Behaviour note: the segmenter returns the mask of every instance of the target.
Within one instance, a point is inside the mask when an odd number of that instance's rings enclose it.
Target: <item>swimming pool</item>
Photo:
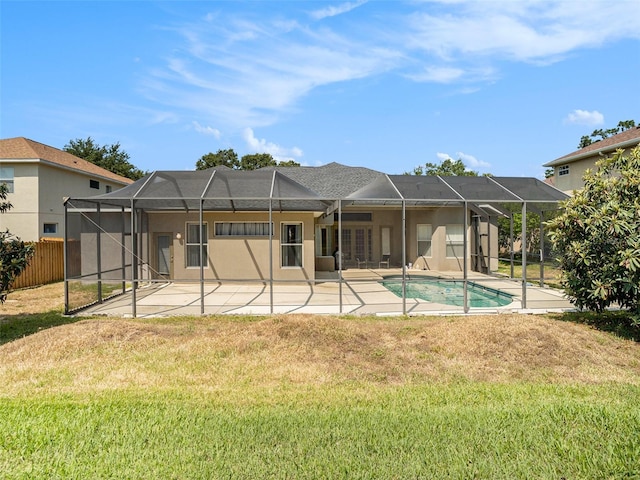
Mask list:
[[[448,281],[433,279],[423,279],[417,280],[413,279],[406,282],[406,298],[416,298],[431,302],[455,306],[464,306],[463,290],[464,281]],[[467,282],[467,288],[469,307],[495,307],[506,306],[513,302],[512,295],[471,282]],[[401,299],[402,295],[402,283],[401,278],[390,278],[379,282]]]

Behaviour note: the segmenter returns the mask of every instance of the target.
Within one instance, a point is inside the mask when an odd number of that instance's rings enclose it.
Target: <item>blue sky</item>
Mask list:
[[[543,163],[575,150],[581,136],[599,128],[611,128],[621,120],[640,120],[640,2],[636,0],[490,1],[268,1],[0,1],[0,138],[23,136],[61,149],[71,139],[91,137],[100,144],[120,143],[134,165],[144,170],[191,170],[202,155],[231,147],[240,155],[266,151],[279,160],[293,159],[309,167],[334,162],[400,174],[427,162],[461,158],[469,169],[505,176],[544,176]]]

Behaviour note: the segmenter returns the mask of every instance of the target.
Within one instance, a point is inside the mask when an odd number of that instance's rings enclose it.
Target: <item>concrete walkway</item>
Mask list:
[[[204,313],[208,315],[221,314],[261,315],[275,313],[341,314],[370,315],[402,315],[404,310],[408,315],[463,314],[463,308],[414,298],[407,298],[403,308],[403,300],[379,282],[386,277],[402,277],[402,269],[351,269],[343,271],[344,282],[340,285],[336,272],[320,272],[315,284],[285,283],[275,283],[271,293],[269,283],[205,283],[204,288]],[[143,317],[181,315],[201,315],[200,283],[149,283],[136,291],[136,316]],[[476,284],[513,295],[513,300],[508,306],[485,308],[471,308],[469,313],[497,313],[515,312],[538,313],[571,310],[573,305],[557,290],[529,285],[526,292],[527,306],[522,309],[522,282],[474,273],[468,279]],[[133,315],[131,291],[82,311],[82,315],[103,315],[129,317]],[[462,278],[460,272],[408,271],[407,280],[434,278],[442,280],[453,280]],[[269,305],[273,296],[273,308]]]

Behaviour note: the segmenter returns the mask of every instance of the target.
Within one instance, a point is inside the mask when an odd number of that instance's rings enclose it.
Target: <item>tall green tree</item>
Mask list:
[[[271,154],[267,153],[246,154],[239,160],[236,152],[232,149],[228,149],[224,150],[220,149],[215,153],[209,153],[202,156],[196,163],[196,170],[202,170],[218,166],[224,166],[236,170],[254,170],[271,166],[285,166],[289,167],[300,166],[298,162],[290,160],[279,162],[275,160]]]
[[[267,153],[258,153],[254,154],[250,154],[244,155],[241,159],[239,168],[242,170],[254,170],[265,167],[272,166],[277,166],[278,162],[273,158],[271,154]]]
[[[478,176],[479,174],[477,171],[467,170],[462,160],[463,159],[453,160],[450,158],[443,160],[440,164],[436,164],[429,162],[422,166],[418,166],[411,172],[405,172],[405,174],[410,175],[444,176]]]
[[[636,147],[626,154],[622,150],[596,163],[596,170],[588,170],[584,176],[585,186],[565,202],[563,213],[548,223],[551,240],[555,249],[560,255],[559,259],[564,273],[563,283],[566,293],[578,308],[601,312],[613,304],[629,310],[631,318],[636,325],[640,325],[640,147]]]
[[[0,304],[4,303],[7,297],[9,291],[15,280],[27,266],[34,253],[34,246],[30,244],[26,244],[7,230],[0,233]],[[7,199],[8,189],[6,183],[0,184],[0,214],[4,213],[13,207]]]
[[[204,170],[212,167],[221,166],[225,166],[232,169],[239,169],[240,164],[237,153],[232,149],[228,149],[224,150],[220,149],[215,153],[209,153],[202,156],[196,163],[196,170]]]
[[[581,137],[578,147],[578,149],[584,148],[596,142],[609,137],[616,134],[635,127],[636,124],[634,120],[626,120],[618,122],[617,126],[609,129],[597,129],[592,132],[591,135],[585,135]]]
[[[68,144],[64,146],[63,150],[107,170],[122,176],[133,180],[137,180],[143,177],[146,173],[139,169],[129,162],[130,157],[126,152],[122,150],[119,143],[102,146],[98,144],[90,137],[86,139],[79,139],[71,140]]]

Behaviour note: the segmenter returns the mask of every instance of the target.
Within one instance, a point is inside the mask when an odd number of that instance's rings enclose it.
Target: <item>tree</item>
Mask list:
[[[614,304],[629,310],[632,323],[640,324],[640,147],[636,147],[627,154],[622,150],[596,163],[596,170],[586,170],[584,177],[585,187],[564,203],[564,212],[548,223],[551,241],[556,251],[560,253],[560,261],[564,274],[563,285],[567,294],[578,308],[600,312]]]
[[[449,158],[443,161],[438,165],[430,162],[426,163],[424,167],[420,166],[416,167],[412,172],[405,172],[405,174],[436,176],[479,176],[478,172],[476,171],[467,170],[461,158],[453,162],[453,160]]]
[[[275,166],[279,163],[273,158],[271,154],[267,153],[257,153],[255,154],[250,154],[244,155],[241,159],[239,169],[244,170],[255,170],[264,167],[271,166]]]
[[[119,143],[102,146],[96,144],[92,138],[71,140],[68,144],[64,146],[63,150],[107,170],[122,176],[133,180],[137,180],[143,177],[146,173],[137,168],[129,162],[129,156],[126,152],[122,150]]]
[[[209,153],[201,157],[196,163],[196,170],[202,170],[218,166],[224,166],[236,170],[255,170],[260,168],[274,166],[299,167],[300,163],[290,160],[280,162],[276,161],[270,153],[258,153],[245,155],[239,160],[236,152],[232,149],[228,149],[224,150],[220,149],[215,153]]]
[[[196,170],[203,170],[217,166],[225,166],[232,169],[238,169],[240,166],[237,153],[232,149],[228,149],[224,150],[220,149],[215,153],[209,153],[202,156],[196,163]]]
[[[0,233],[0,304],[4,303],[7,297],[8,292],[15,280],[26,267],[34,253],[34,246],[26,244],[6,230]],[[7,199],[8,189],[6,184],[2,183],[0,186],[0,214],[4,213],[13,207]]]
[[[592,132],[591,135],[585,135],[581,137],[578,149],[584,148],[596,142],[609,137],[616,134],[635,127],[635,121],[633,120],[619,121],[616,127],[604,130],[602,129],[597,129]]]

